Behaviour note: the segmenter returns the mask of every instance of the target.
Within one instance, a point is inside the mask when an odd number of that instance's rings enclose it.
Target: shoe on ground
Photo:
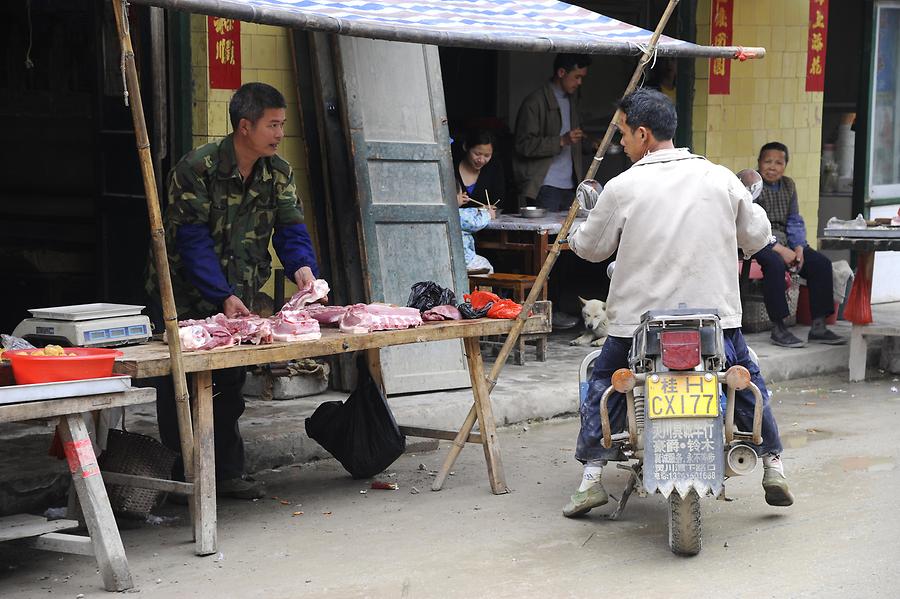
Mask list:
[[[764,466],[764,471],[762,483],[765,493],[765,500],[769,505],[783,507],[791,506],[794,502],[794,498],[789,488],[786,478],[779,468],[768,466]]]
[[[806,343],[791,333],[789,329],[785,328],[776,327],[771,331],[771,342],[776,345],[791,348],[800,348],[805,347]]]
[[[553,311],[552,316],[552,329],[562,330],[574,328],[579,323],[579,319],[563,312]]]
[[[577,517],[587,513],[592,509],[604,505],[609,501],[609,497],[602,484],[598,482],[584,491],[580,491],[571,496],[569,503],[563,508],[563,516],[570,518]]]
[[[841,345],[846,343],[846,338],[839,336],[830,330],[824,329],[825,330],[815,332],[811,329],[808,336],[808,342],[813,343],[819,343],[833,345]]]
[[[250,477],[240,477],[216,482],[216,489],[218,497],[228,497],[237,499],[250,500],[262,498],[265,494],[265,487],[263,483]]]

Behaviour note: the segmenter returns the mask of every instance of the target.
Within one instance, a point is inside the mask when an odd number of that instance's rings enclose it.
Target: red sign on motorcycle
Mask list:
[[[732,45],[733,19],[733,0],[713,0],[711,7],[711,18],[710,25],[711,37],[710,44],[714,46],[728,46]],[[730,91],[730,69],[731,61],[727,58],[716,58],[710,60],[709,95],[728,95]]]

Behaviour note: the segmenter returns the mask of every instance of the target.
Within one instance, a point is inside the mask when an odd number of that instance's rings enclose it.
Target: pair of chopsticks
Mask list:
[[[482,207],[490,209],[495,209],[500,200],[492,205],[490,201],[489,192],[485,189],[486,200],[487,198],[487,204],[482,203],[472,198],[468,198],[468,202],[473,203]]]

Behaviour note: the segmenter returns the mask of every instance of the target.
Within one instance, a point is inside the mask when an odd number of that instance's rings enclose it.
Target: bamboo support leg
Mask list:
[[[194,501],[195,507],[194,530],[197,555],[208,555],[216,552],[217,544],[217,519],[213,414],[212,371],[197,372],[193,377],[193,393],[197,416],[195,420],[195,434],[196,440],[194,453],[195,467],[194,488]]]
[[[474,426],[477,416],[474,404],[473,404],[463,424],[452,443],[448,454],[433,483],[432,488],[433,491],[440,491],[447,476],[464,446],[467,438]],[[473,388],[474,386],[474,377],[473,380]]]
[[[134,587],[124,549],[88,433],[81,414],[73,414],[61,417],[60,433],[73,481],[73,486],[78,497],[90,537],[99,570],[107,591],[121,591]]]

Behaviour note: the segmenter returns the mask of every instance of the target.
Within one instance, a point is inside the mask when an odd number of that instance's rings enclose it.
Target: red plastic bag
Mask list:
[[[522,309],[522,306],[514,301],[509,299],[501,299],[503,300],[496,301],[489,311],[487,315],[489,318],[502,319],[513,319],[517,318]]]
[[[873,255],[869,253],[861,253],[857,263],[857,269],[844,312],[844,318],[854,324],[868,324],[872,322],[871,302],[872,268]]]
[[[481,291],[477,289],[470,294],[466,294],[463,296],[465,301],[469,302],[475,310],[480,310],[490,302],[502,302],[501,298],[495,294],[490,292]]]

